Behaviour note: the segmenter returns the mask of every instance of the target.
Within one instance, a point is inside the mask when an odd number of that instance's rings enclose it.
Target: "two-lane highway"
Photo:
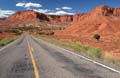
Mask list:
[[[12,44],[0,51],[0,78],[120,78],[120,74],[110,70],[98,65],[84,59],[80,57],[70,53],[63,49],[54,45],[52,45],[44,41],[33,37],[27,34],[25,34]]]

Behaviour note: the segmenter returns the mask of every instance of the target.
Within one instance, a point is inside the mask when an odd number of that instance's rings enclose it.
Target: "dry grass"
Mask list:
[[[116,58],[110,53],[109,52],[105,52],[105,54],[104,59],[108,62],[114,64],[118,66],[120,66],[120,61]]]

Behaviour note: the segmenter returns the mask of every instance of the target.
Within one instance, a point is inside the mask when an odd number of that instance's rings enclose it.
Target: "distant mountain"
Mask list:
[[[72,15],[66,15],[60,16],[52,15],[48,15],[36,12],[32,10],[28,10],[26,11],[16,12],[16,13],[7,18],[1,18],[0,21],[0,25],[3,26],[8,27],[12,27],[25,26],[27,24],[36,24],[36,26],[40,26],[41,23],[44,22],[55,24],[62,24],[60,23],[66,24],[71,23],[73,20]]]

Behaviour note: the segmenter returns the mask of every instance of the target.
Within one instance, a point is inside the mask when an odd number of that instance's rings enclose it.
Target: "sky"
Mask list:
[[[0,0],[0,18],[5,17],[7,17],[13,14],[18,11],[29,10],[33,10],[37,12],[48,14],[57,15],[63,15],[67,14],[70,15],[78,13],[83,13],[88,12],[97,6],[103,5],[107,5],[111,7],[120,7],[120,0]]]

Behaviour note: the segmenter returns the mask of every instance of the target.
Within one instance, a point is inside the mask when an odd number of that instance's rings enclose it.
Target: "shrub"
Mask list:
[[[81,49],[82,48],[81,50],[84,52],[86,52],[92,47],[88,45],[82,45]]]
[[[5,39],[0,39],[0,46],[4,46],[11,42],[15,40],[17,38],[3,38]]]
[[[94,39],[99,40],[100,39],[100,35],[99,34],[95,34],[93,37]]]
[[[94,48],[92,47],[88,49],[87,54],[92,57],[97,58],[101,58],[102,54],[101,49],[99,48]]]
[[[105,56],[105,60],[106,60],[111,63],[116,65],[120,66],[120,61],[118,59],[108,52],[106,52]]]

